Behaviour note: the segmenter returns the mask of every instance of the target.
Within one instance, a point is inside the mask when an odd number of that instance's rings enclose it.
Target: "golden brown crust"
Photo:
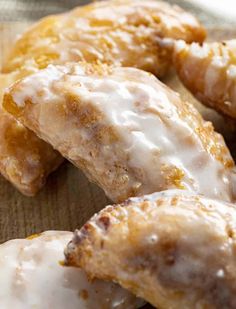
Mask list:
[[[181,41],[176,44],[174,56],[174,64],[181,80],[188,90],[189,90],[204,104],[232,118],[236,118],[236,59],[235,55],[236,51],[236,40],[229,40],[231,41],[208,43],[204,43],[202,46],[195,43],[189,45]]]
[[[162,76],[170,65],[171,51],[158,45],[158,38],[167,37],[186,40],[188,42],[197,41],[202,42],[205,37],[205,30],[193,16],[176,7],[172,7],[168,4],[155,1],[121,0],[95,3],[84,7],[79,7],[68,13],[44,18],[21,36],[14,46],[12,51],[3,67],[3,72],[13,72],[9,74],[1,74],[0,79],[1,86],[0,93],[0,101],[2,91],[14,81],[24,76],[32,74],[36,70],[44,68],[51,63],[63,63],[71,61],[85,60],[89,62],[102,62],[114,65],[135,66]],[[0,136],[0,145],[3,153],[0,159],[0,172],[24,193],[32,195],[40,188],[47,174],[58,166],[62,159],[53,150],[5,113],[0,112],[2,119],[2,132]],[[4,128],[11,127],[12,137],[9,133],[6,140]],[[31,143],[36,148],[29,148]],[[27,146],[23,145],[27,138]],[[100,131],[100,137],[104,132]],[[28,174],[31,169],[32,175]],[[10,158],[7,162],[6,157]]]
[[[32,196],[36,194],[42,187],[45,183],[47,176],[53,171],[62,163],[63,159],[57,151],[53,150],[51,146],[37,137],[35,134],[26,128],[19,122],[14,119],[11,115],[1,110],[0,113],[0,171],[4,177],[10,181],[13,185],[25,195]]]
[[[135,67],[154,73],[159,76],[163,76],[171,62],[171,55],[168,49],[161,47],[157,44],[158,38],[167,37],[177,39],[182,39],[188,42],[202,42],[205,37],[205,31],[195,17],[176,6],[171,6],[167,3],[150,0],[116,0],[97,2],[83,7],[79,7],[68,13],[47,17],[35,25],[23,35],[16,43],[10,55],[3,68],[4,72],[9,72],[17,69],[26,70],[33,68],[41,69],[46,67],[49,63],[62,64],[69,61],[103,62],[108,64]]]
[[[10,114],[5,111],[0,107],[0,173],[15,186],[22,193],[29,196],[33,196],[41,189],[45,182],[48,175],[58,167],[62,163],[63,159],[52,147],[42,140],[37,137],[34,133],[25,127]],[[2,99],[2,93],[4,89],[24,74],[12,73],[10,74],[0,74],[0,82],[1,86],[0,93],[0,102]]]
[[[205,198],[186,191],[170,190],[138,198],[133,198],[120,205],[108,206],[84,225],[80,231],[76,231],[65,252],[67,264],[83,268],[91,278],[97,278],[115,281],[160,309],[171,308],[235,308],[236,300],[235,252],[236,241],[235,236],[236,231],[235,210],[234,205]]]
[[[18,82],[9,89],[5,96],[3,105],[5,109],[16,117],[25,125],[50,144],[78,167],[82,169],[91,180],[99,185],[113,201],[122,201],[131,196],[136,196],[172,188],[188,189],[212,197],[230,201],[235,200],[233,185],[231,180],[234,163],[221,135],[215,132],[211,123],[205,122],[195,108],[181,99],[178,94],[172,91],[149,73],[133,68],[111,68],[106,65],[98,65],[81,63],[62,66],[50,66]],[[212,182],[207,181],[210,173]]]

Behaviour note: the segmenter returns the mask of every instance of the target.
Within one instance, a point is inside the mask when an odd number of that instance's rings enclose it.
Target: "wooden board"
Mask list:
[[[22,238],[34,233],[52,229],[63,230],[73,230],[80,227],[90,216],[103,207],[109,202],[102,191],[94,185],[88,182],[83,174],[69,163],[65,163],[55,172],[49,177],[46,185],[42,191],[34,198],[28,198],[23,196],[7,182],[4,178],[0,176],[0,242],[14,238]],[[215,113],[208,109],[202,107],[183,87],[172,72],[165,81],[172,87],[181,92],[183,96],[195,104],[203,113],[205,118],[212,120],[216,123],[217,129],[225,133],[229,138],[233,136],[231,128],[225,125],[225,121]],[[28,23],[8,23],[0,25],[0,63],[7,53],[13,42],[15,37],[27,27]],[[210,33],[210,37],[222,38],[224,39],[236,36],[236,31],[229,29],[213,29]]]

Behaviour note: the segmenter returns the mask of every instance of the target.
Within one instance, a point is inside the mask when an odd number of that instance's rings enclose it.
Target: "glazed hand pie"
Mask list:
[[[221,42],[205,43],[201,45],[194,43],[189,45],[182,41],[177,42],[175,47],[174,62],[176,69],[181,80],[188,89],[204,104],[217,110],[222,113],[236,119],[236,40],[231,40],[229,41]]]
[[[32,132],[23,126],[19,121],[15,120],[13,116],[6,112],[0,107],[0,173],[14,185],[19,190],[26,195],[33,196],[43,186],[49,173],[56,169],[61,163],[63,159],[52,147],[40,139]],[[2,93],[5,87],[8,86],[20,77],[18,73],[12,73],[10,74],[0,74],[0,102],[2,99]]]
[[[98,184],[113,201],[124,201],[127,197],[141,195],[172,188],[186,189],[202,193],[210,197],[215,197],[228,201],[235,200],[233,184],[231,180],[234,164],[222,137],[214,131],[211,123],[205,122],[197,111],[192,105],[181,100],[180,96],[159,81],[152,74],[133,68],[112,68],[105,65],[95,65],[82,63],[63,66],[51,66],[16,83],[6,92],[3,105],[6,110],[14,115],[22,123],[55,148],[64,156],[84,171],[90,180]]]
[[[70,61],[100,62],[115,65],[132,66],[146,70],[162,77],[171,63],[171,55],[167,48],[159,47],[158,40],[164,37],[176,39],[182,39],[188,42],[196,41],[201,43],[205,37],[205,31],[195,17],[176,6],[172,6],[166,3],[152,0],[115,0],[96,2],[86,6],[77,8],[68,13],[44,18],[22,35],[15,45],[8,59],[3,67],[3,72],[9,72],[17,70],[28,70],[45,68],[49,63],[60,64]]]
[[[114,1],[94,3],[84,7],[79,7],[71,12],[55,16],[46,17],[21,36],[14,46],[10,55],[3,67],[3,72],[11,74],[1,74],[0,81],[2,90],[16,80],[25,75],[29,75],[38,70],[44,68],[51,63],[63,63],[71,61],[85,60],[89,62],[104,62],[114,65],[135,66],[162,76],[166,71],[171,61],[171,53],[166,47],[159,47],[158,42],[163,37],[168,37],[185,40],[189,42],[195,41],[202,42],[205,37],[205,30],[193,16],[175,6],[171,6],[162,2],[134,0],[116,0]],[[23,193],[27,195],[33,195],[42,187],[47,175],[61,163],[62,159],[52,148],[40,140],[11,117],[0,110],[1,131],[0,138],[0,172],[9,180]]]
[[[129,309],[139,308],[144,302],[131,294],[114,283],[107,283],[99,280],[89,281],[84,271],[73,267],[65,267],[62,262],[64,258],[63,253],[64,248],[73,235],[69,232],[53,231],[48,231],[36,237],[32,237],[25,239],[12,240],[0,245],[0,261],[1,265],[0,276],[0,307],[3,309],[10,309],[14,308],[21,309],[31,308],[44,309],[50,309],[54,308],[59,309],[102,309],[106,308]]]
[[[236,228],[236,212],[235,205],[195,195],[190,192],[178,190],[171,190],[137,198],[128,199],[124,204],[107,207],[85,224],[83,228],[75,233],[73,240],[68,246],[66,252],[67,264],[82,267],[91,278],[97,278],[114,281],[146,300],[158,309],[175,308],[235,308],[236,304],[236,242],[235,238]]]

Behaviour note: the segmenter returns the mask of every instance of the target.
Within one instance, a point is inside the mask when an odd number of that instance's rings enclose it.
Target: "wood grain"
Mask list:
[[[49,177],[46,185],[42,191],[34,198],[28,198],[23,196],[7,182],[4,178],[0,176],[0,242],[13,238],[22,238],[34,233],[52,229],[63,230],[73,230],[80,227],[88,218],[103,207],[109,202],[102,191],[94,185],[90,183],[80,171],[67,162]],[[226,125],[225,120],[216,113],[204,107],[195,100],[184,88],[180,83],[173,72],[164,81],[176,90],[181,92],[184,97],[195,104],[201,111],[206,119],[212,120],[219,131],[223,132],[229,141],[233,141],[234,131],[234,124]],[[0,65],[13,43],[15,37],[27,27],[28,23],[8,23],[0,24]],[[229,29],[214,29],[210,31],[210,38],[223,39],[236,36],[236,31]]]

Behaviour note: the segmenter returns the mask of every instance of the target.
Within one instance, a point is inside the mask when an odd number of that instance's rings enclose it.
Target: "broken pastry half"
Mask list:
[[[204,29],[195,17],[176,6],[172,6],[166,3],[152,0],[113,0],[96,2],[73,10],[64,14],[46,17],[33,26],[21,36],[14,46],[13,49],[3,67],[3,72],[11,72],[17,70],[28,70],[45,68],[49,63],[60,64],[77,61],[100,62],[114,65],[133,66],[153,73],[162,77],[171,63],[171,54],[169,50],[159,46],[158,40],[164,37],[176,39],[182,39],[189,43],[194,41],[202,42],[206,34]]]
[[[120,205],[108,206],[85,224],[80,231],[75,232],[73,240],[69,244],[66,251],[66,264],[83,268],[91,278],[97,278],[114,281],[146,300],[158,309],[175,308],[236,308],[236,275],[235,271],[236,263],[236,241],[235,237],[236,229],[236,212],[235,205],[220,201],[206,198],[187,191],[177,190],[170,190],[136,198],[132,198]]]
[[[69,232],[53,231],[48,231],[38,235],[32,236],[27,239],[22,239],[12,240],[0,245],[0,262],[1,266],[0,275],[0,282],[1,286],[0,295],[0,307],[3,309],[10,309],[14,308],[21,309],[29,308],[46,309],[50,309],[54,308],[61,309],[102,309],[107,308],[112,309],[134,309],[142,306],[144,302],[133,295],[116,284],[97,280],[89,281],[84,271],[73,267],[66,268],[63,264],[64,257],[63,252],[64,248],[73,235]]]
[[[174,63],[178,74],[181,80],[187,88],[189,90],[204,104],[224,114],[233,118],[236,118],[236,40],[228,40],[230,41],[206,43],[200,45],[196,43],[188,44],[183,41],[180,41],[175,44]]]
[[[55,170],[61,163],[64,159],[49,145],[40,139],[31,131],[25,127],[11,115],[5,111],[4,111],[0,105],[0,173],[25,195],[31,196],[37,193],[43,186],[49,173]],[[14,72],[7,74],[0,74],[0,102],[2,99],[2,93],[4,89],[15,81],[20,77],[19,73]]]
[[[98,184],[113,201],[123,201],[128,197],[146,194],[171,188],[186,189],[224,200],[231,201],[235,199],[232,178],[234,163],[221,135],[217,134],[214,130],[211,123],[205,122],[195,108],[190,104],[183,101],[178,94],[174,92],[149,73],[133,68],[114,68],[104,65],[96,65],[81,63],[64,66],[50,66],[18,82],[8,89],[5,95],[3,104],[4,108],[41,138],[48,142],[64,156],[84,171],[90,180]]]

